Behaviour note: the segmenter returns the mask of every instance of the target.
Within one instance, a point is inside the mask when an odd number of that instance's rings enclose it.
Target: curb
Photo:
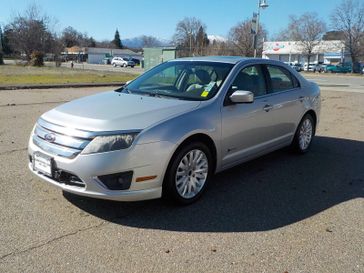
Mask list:
[[[3,90],[8,90],[29,89],[40,89],[61,88],[73,88],[94,87],[98,87],[117,86],[121,86],[125,84],[124,82],[116,82],[112,83],[90,83],[60,84],[50,84],[30,85],[10,85],[4,86],[6,85],[0,85],[0,91]]]

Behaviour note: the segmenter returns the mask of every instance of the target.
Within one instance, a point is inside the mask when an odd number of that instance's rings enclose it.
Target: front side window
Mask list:
[[[271,90],[268,90],[272,93],[288,90],[295,88],[297,88],[299,85],[298,81],[289,71],[284,68],[278,66],[268,65],[267,64],[267,68],[271,81]]]
[[[179,99],[194,100],[206,100],[212,98],[218,91],[233,66],[232,64],[211,62],[186,61],[177,61],[175,62],[168,62],[160,65],[150,70],[123,88],[116,90],[129,93],[142,94],[151,96],[170,97]]]
[[[250,91],[255,94],[253,96],[258,97],[266,94],[266,87],[264,75],[263,73],[260,65],[254,65],[245,68],[241,70],[239,74],[236,77],[233,83],[231,89],[233,90],[237,90]]]

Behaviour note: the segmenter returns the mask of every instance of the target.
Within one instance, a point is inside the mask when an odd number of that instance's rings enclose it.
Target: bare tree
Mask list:
[[[184,49],[186,50],[185,54],[188,55],[193,55],[198,54],[197,39],[198,33],[201,27],[202,27],[203,31],[207,30],[206,29],[205,25],[198,19],[194,17],[187,17],[177,23],[176,30],[173,38],[174,42],[179,48]]]
[[[46,15],[41,15],[39,9],[36,5],[32,5],[27,8],[24,14],[19,14],[11,21],[7,27],[7,28],[12,30],[9,33],[9,42],[12,48],[16,51],[20,53],[24,53],[29,61],[33,52],[40,52],[45,53],[51,51],[52,45],[54,40],[53,35],[50,29],[50,18]]]
[[[293,38],[291,36],[289,32],[289,30],[285,29],[284,29],[280,31],[274,35],[271,36],[270,40],[273,41],[292,41]]]
[[[314,50],[321,42],[322,38],[326,31],[326,26],[324,22],[318,18],[317,14],[308,12],[299,17],[290,16],[290,20],[287,31],[289,37],[298,42],[298,46],[300,47],[304,54],[306,54],[308,63],[309,63]]]
[[[251,20],[247,19],[239,23],[236,26],[232,27],[229,33],[229,40],[237,49],[239,55],[246,56],[253,56],[254,54],[252,27]],[[258,34],[259,32],[259,37],[257,43],[258,54],[261,54],[263,47],[263,42],[266,38],[268,32],[260,24]]]
[[[142,47],[141,45],[142,49],[144,47],[157,47],[161,45],[160,41],[156,38],[152,36],[148,36],[144,35],[140,37],[140,38],[142,42]]]
[[[75,46],[88,47],[96,47],[96,42],[93,37],[89,37],[86,33],[82,33],[70,26],[69,26],[63,30],[62,34],[60,39],[64,47],[71,47]]]
[[[334,29],[343,33],[345,46],[350,53],[353,65],[353,70],[360,57],[360,56],[364,55],[364,4],[362,1],[352,0],[343,0],[341,4],[335,8],[331,16],[331,24]]]

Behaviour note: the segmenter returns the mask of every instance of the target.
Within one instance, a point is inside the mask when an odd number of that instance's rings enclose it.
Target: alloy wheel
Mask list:
[[[304,120],[299,130],[299,134],[298,138],[299,142],[299,146],[301,150],[306,150],[309,146],[312,139],[313,131],[313,126],[311,120],[307,118],[307,119]]]
[[[179,195],[184,198],[189,199],[195,197],[202,189],[207,179],[208,174],[209,170],[208,161],[206,154],[202,151],[198,149],[195,149],[188,152],[181,160],[177,168],[175,178],[176,188]]]

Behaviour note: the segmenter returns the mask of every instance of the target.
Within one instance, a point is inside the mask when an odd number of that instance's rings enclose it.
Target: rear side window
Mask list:
[[[271,87],[269,91],[272,93],[288,90],[293,89],[299,87],[299,83],[298,81],[289,71],[282,67],[270,65],[267,65],[267,70],[268,70],[271,81]]]

